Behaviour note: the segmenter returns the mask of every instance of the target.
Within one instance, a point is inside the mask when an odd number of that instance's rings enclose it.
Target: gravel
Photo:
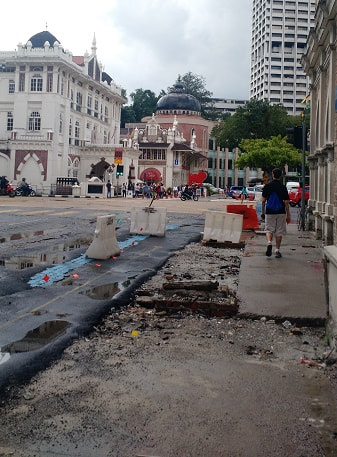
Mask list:
[[[22,457],[85,456],[209,457],[300,456],[311,457],[336,455],[337,422],[335,360],[326,344],[324,328],[300,328],[287,321],[276,323],[263,317],[257,320],[243,320],[234,315],[228,318],[210,317],[187,310],[170,312],[137,305],[137,297],[146,294],[156,297],[163,295],[163,283],[173,281],[217,281],[221,290],[229,290],[232,298],[236,296],[242,251],[238,249],[217,249],[193,243],[173,255],[158,273],[139,289],[130,306],[113,310],[89,335],[74,342],[53,365],[26,384],[11,389],[9,400],[3,403],[0,418],[0,455]]]

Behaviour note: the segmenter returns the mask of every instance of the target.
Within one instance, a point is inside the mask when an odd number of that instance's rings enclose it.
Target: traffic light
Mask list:
[[[121,165],[117,164],[116,175],[117,176],[123,176],[123,171],[124,169],[123,165]]]
[[[293,144],[294,147],[298,149],[302,149],[302,128],[303,127],[297,126],[293,128],[288,128],[286,129],[287,135],[287,140],[286,138],[287,143]]]

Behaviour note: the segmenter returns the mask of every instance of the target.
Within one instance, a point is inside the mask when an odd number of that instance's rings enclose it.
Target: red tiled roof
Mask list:
[[[84,66],[84,56],[73,56],[72,58],[73,62],[80,66]]]

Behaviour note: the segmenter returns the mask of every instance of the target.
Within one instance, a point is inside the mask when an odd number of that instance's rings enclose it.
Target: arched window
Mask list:
[[[60,112],[59,121],[59,133],[62,133],[63,129],[63,120],[62,115]]]
[[[78,91],[76,94],[76,111],[81,111],[82,101],[82,96],[81,92]]]
[[[68,131],[69,140],[69,144],[71,144],[72,138],[72,120],[70,117]]]
[[[79,158],[76,157],[72,162],[68,156],[68,177],[78,177],[80,162]]]
[[[41,120],[39,112],[35,112],[32,112],[30,117],[29,120],[29,128],[28,126],[29,131],[37,131],[41,130]]]
[[[79,121],[76,121],[75,124],[75,145],[77,146],[79,145],[80,129],[80,125]]]
[[[9,93],[14,93],[15,91],[15,81],[13,80],[9,80]]]
[[[35,92],[36,91],[42,91],[43,80],[41,75],[39,74],[34,74],[31,79],[31,91]]]

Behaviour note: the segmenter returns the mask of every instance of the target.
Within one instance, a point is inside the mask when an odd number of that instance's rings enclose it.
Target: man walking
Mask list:
[[[106,184],[107,192],[107,198],[111,198],[112,197],[111,190],[112,185],[111,184],[110,180],[108,180]]]
[[[283,235],[286,235],[286,226],[290,221],[289,195],[286,186],[281,183],[280,181],[282,174],[281,169],[277,168],[272,170],[273,181],[264,186],[262,193],[262,207],[261,218],[265,220],[265,227],[267,243],[266,256],[270,257],[272,254],[272,244],[273,236],[275,236],[276,245],[275,256],[277,259],[282,257],[280,250]]]

